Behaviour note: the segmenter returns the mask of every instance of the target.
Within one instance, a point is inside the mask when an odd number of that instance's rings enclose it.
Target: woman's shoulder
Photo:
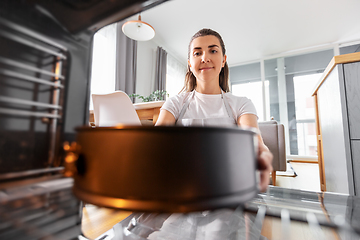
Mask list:
[[[242,96],[238,96],[234,95],[230,92],[226,92],[228,93],[225,93],[225,96],[232,101],[239,102],[246,102],[250,100],[251,99],[246,98],[248,97]]]
[[[225,96],[229,101],[230,107],[231,105],[236,112],[236,116],[238,117],[242,115],[243,114],[251,113],[252,114],[257,115],[256,109],[252,101],[248,98],[244,96],[236,96],[229,92],[225,94]]]
[[[191,92],[182,92],[169,98],[168,100],[172,102],[176,102],[183,103],[189,96]]]
[[[190,92],[182,92],[178,94],[171,97],[166,100],[163,106],[164,109],[169,108],[181,108],[181,107],[185,102],[188,99]]]

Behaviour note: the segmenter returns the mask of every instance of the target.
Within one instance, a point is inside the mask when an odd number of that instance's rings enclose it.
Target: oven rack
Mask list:
[[[54,164],[59,144],[59,138],[61,130],[61,123],[63,119],[65,87],[66,85],[66,68],[69,57],[68,49],[64,46],[40,33],[0,17],[0,44],[9,47],[0,49],[0,131],[4,131],[3,135],[17,133],[24,131],[23,135],[30,136],[39,136],[44,132],[47,140],[43,140],[47,146],[47,167],[52,167]],[[10,154],[5,158],[13,158]],[[6,148],[2,151],[8,151]]]

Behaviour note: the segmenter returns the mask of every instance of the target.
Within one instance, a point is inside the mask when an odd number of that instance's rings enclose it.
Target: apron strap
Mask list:
[[[229,103],[226,98],[224,94],[224,92],[225,91],[221,90],[222,98],[224,102],[225,107],[229,118],[233,118],[234,119],[236,124],[237,124],[237,120],[235,115],[233,113]]]
[[[180,112],[179,116],[176,120],[175,124],[177,124],[178,121],[182,119],[189,105],[191,100],[194,96],[195,94],[195,90],[193,90],[189,95],[186,102],[185,103],[182,108]]]

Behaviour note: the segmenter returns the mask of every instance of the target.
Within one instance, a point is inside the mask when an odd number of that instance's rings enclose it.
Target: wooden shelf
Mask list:
[[[316,86],[313,92],[312,96],[314,96],[320,87],[327,77],[337,64],[348,63],[360,61],[360,52],[357,52],[355,53],[346,54],[342,55],[334,56],[326,68]]]

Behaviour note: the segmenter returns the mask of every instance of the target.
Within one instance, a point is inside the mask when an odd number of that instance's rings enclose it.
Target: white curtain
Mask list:
[[[166,90],[170,97],[175,95],[178,94],[183,87],[184,86],[184,82],[186,71],[186,63],[183,64],[178,60],[170,54],[168,54],[167,57],[167,71],[166,86]]]
[[[104,94],[115,91],[115,83],[116,51],[116,24],[112,24],[105,27],[100,30],[94,35],[93,46],[92,60],[91,75],[91,94]],[[93,108],[92,99],[90,96],[90,110],[94,109]]]
[[[104,94],[112,92],[116,90],[121,90],[129,94],[135,93],[137,56],[137,42],[125,36],[122,31],[121,28],[124,22],[119,22],[107,26],[98,31],[94,36],[91,76],[91,94]],[[93,109],[92,99],[90,96],[90,110]]]

